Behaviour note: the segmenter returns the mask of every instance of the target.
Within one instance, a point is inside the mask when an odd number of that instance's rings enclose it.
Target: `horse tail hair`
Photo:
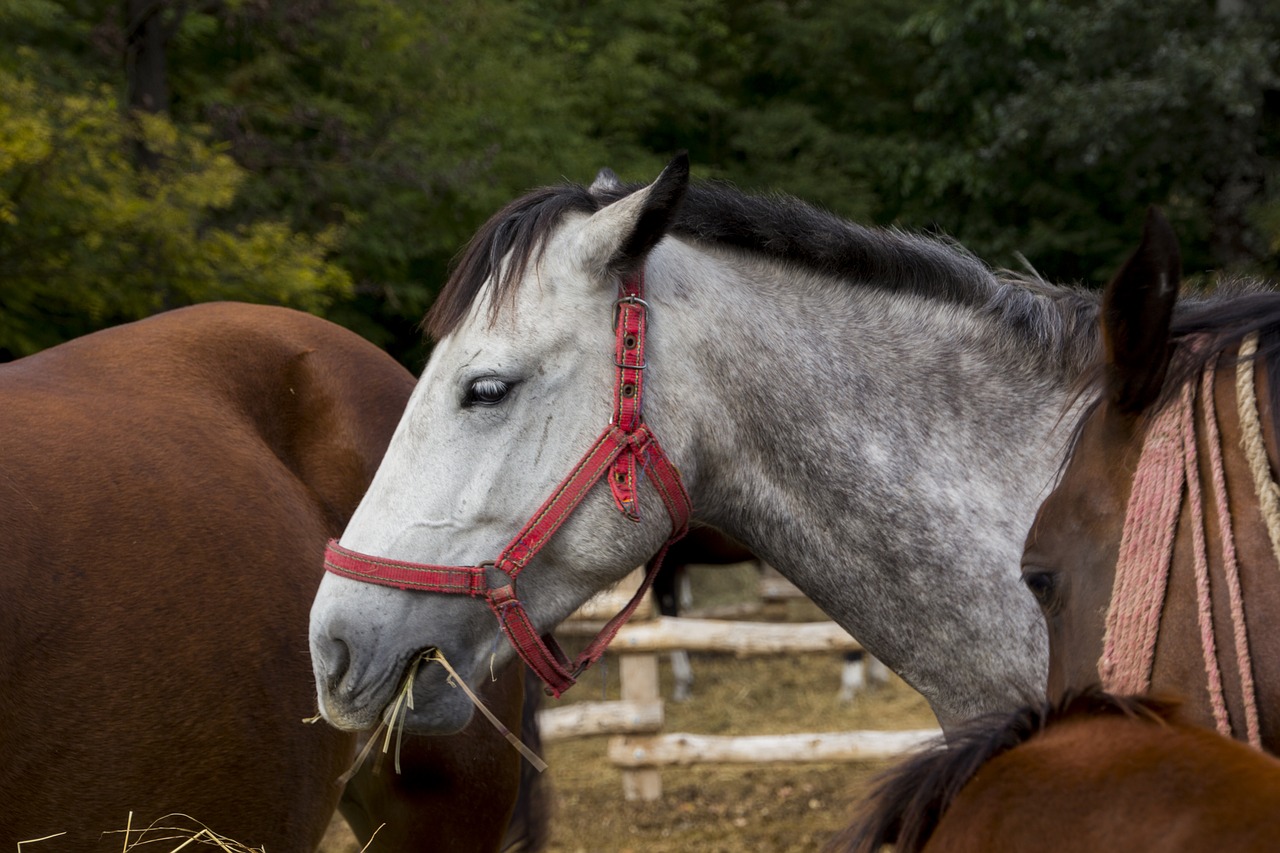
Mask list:
[[[1095,687],[1066,693],[1059,702],[1027,705],[1011,713],[992,713],[968,722],[946,740],[941,738],[900,764],[880,774],[854,821],[826,846],[827,853],[878,853],[884,845],[894,845],[895,853],[919,853],[929,841],[942,818],[966,784],[984,764],[1034,737],[1050,725],[1075,715],[1119,715],[1156,722],[1167,720],[1177,705],[1175,701],[1146,697],[1117,697]]]
[[[552,803],[550,780],[526,760],[522,760],[517,800],[500,848],[505,853],[538,853],[547,847]],[[534,673],[526,667],[524,675],[524,698],[521,726],[521,740],[536,754],[541,755],[543,746],[537,715],[542,703],[542,683]]]

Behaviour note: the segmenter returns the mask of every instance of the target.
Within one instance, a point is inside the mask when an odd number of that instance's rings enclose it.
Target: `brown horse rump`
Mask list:
[[[373,475],[413,387],[413,377],[374,345],[324,320],[286,309],[225,303],[195,306],[100,332],[0,367],[0,536],[5,546],[0,585],[0,838],[8,844],[58,833],[41,851],[97,849],[120,841],[101,832],[146,824],[172,811],[189,814],[224,835],[275,852],[314,850],[342,791],[333,782],[353,760],[353,735],[300,722],[316,710],[307,643],[308,611],[320,578],[324,542],[342,529]],[[412,778],[436,778],[444,768],[477,765],[501,825],[514,797],[517,758],[482,732],[472,738],[415,745],[411,753],[429,773]],[[508,725],[519,726],[518,672],[502,683]],[[447,779],[450,797],[466,786],[463,777]]]

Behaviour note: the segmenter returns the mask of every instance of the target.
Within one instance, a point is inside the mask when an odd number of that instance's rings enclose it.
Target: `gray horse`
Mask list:
[[[592,185],[541,189],[511,203],[477,233],[427,320],[437,345],[369,491],[340,540],[345,549],[395,560],[474,565],[494,559],[610,420],[614,404],[616,287],[621,277],[644,271],[648,319],[643,415],[693,498],[694,521],[722,529],[779,570],[871,652],[926,696],[943,726],[1043,694],[1047,661],[1045,624],[1018,575],[1022,540],[1062,458],[1071,385],[1096,355],[1096,300],[1073,289],[1000,278],[959,247],[931,238],[863,228],[788,198],[757,198],[717,185],[688,184],[688,161],[682,155],[648,187],[624,187],[607,171]],[[471,598],[391,588],[327,574],[312,609],[311,646],[322,712],[341,729],[373,726],[421,649],[437,647],[468,681],[478,681],[513,654],[484,603]],[[639,493],[639,522],[616,511],[609,488],[598,484],[519,578],[519,592],[535,631],[547,633],[584,601],[654,555],[671,531],[667,510],[647,480]],[[419,671],[407,729],[444,733],[464,726],[474,710],[437,665]]]

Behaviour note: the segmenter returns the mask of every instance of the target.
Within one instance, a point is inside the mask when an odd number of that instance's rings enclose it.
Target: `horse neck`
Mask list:
[[[835,281],[721,252],[675,244],[654,258],[650,273],[655,299],[670,298],[678,308],[654,318],[670,330],[652,351],[654,397],[669,388],[681,422],[694,424],[696,451],[691,480],[698,517],[736,536],[793,581],[874,653],[933,699],[935,710],[965,714],[985,708],[977,695],[940,709],[947,664],[939,655],[966,630],[953,619],[935,619],[919,608],[968,609],[971,622],[1004,626],[978,655],[999,658],[1014,676],[996,692],[1043,687],[1044,637],[1038,611],[1018,583],[1019,557],[1026,531],[1059,463],[1065,438],[1055,432],[1072,377],[1061,352],[1039,350],[977,309]],[[670,346],[673,363],[692,366],[678,377],[664,373],[661,365]],[[904,643],[897,635],[900,625],[912,624],[912,638]],[[659,402],[650,414],[663,435]]]

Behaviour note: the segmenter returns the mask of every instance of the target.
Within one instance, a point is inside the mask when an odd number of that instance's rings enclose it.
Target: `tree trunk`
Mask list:
[[[127,81],[128,108],[130,112],[168,113],[170,101],[167,74],[166,45],[174,30],[169,19],[181,14],[171,9],[167,0],[125,0],[126,26],[126,51],[125,58]],[[140,137],[134,139],[134,163],[140,169],[149,170],[158,167],[158,155],[146,147],[145,143]]]

